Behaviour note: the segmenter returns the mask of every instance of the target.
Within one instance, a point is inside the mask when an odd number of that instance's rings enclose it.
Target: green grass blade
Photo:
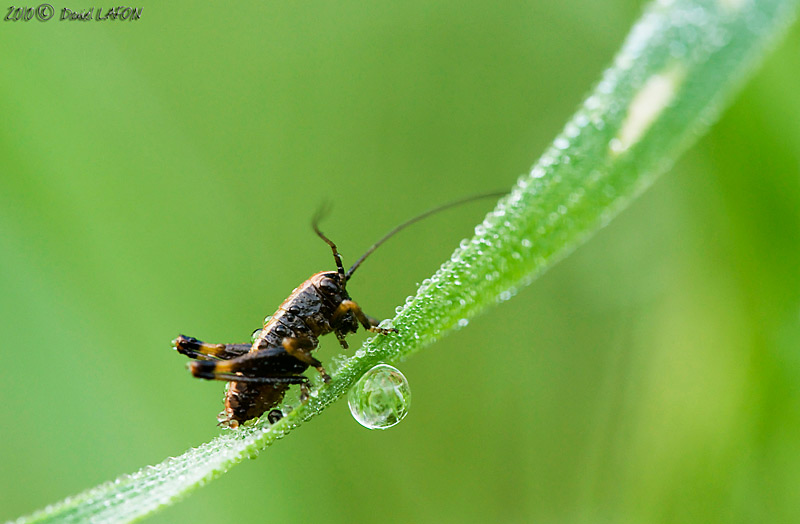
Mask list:
[[[541,159],[476,230],[476,236],[463,244],[399,311],[392,323],[401,334],[374,338],[333,373],[332,383],[318,387],[310,400],[270,427],[265,421],[220,436],[199,447],[46,508],[17,522],[118,522],[138,519],[177,499],[263,449],[321,411],[345,393],[363,373],[379,361],[396,362],[430,344],[495,302],[506,300],[602,226],[661,173],[708,127],[731,95],[793,18],[796,5],[794,0],[720,0],[716,2],[663,1],[652,4],[633,29],[610,69]]]

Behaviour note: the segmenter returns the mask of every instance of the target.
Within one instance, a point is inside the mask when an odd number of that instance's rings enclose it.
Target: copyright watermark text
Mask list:
[[[60,21],[133,21],[141,19],[143,7],[119,6],[107,8],[92,7],[81,9],[62,8],[58,10],[48,3],[44,3],[37,6],[9,6],[4,21],[9,22],[37,20],[41,22],[46,22],[54,19]]]

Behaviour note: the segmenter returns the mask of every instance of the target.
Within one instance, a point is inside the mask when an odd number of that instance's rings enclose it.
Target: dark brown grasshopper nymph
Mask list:
[[[317,273],[295,289],[272,316],[267,318],[263,327],[256,335],[252,344],[210,344],[182,335],[173,341],[173,346],[178,352],[196,360],[190,363],[190,370],[195,377],[229,382],[224,402],[225,408],[218,418],[220,426],[234,428],[269,411],[269,421],[274,422],[281,418],[282,412],[277,408],[291,384],[300,384],[302,402],[308,397],[308,378],[303,374],[311,365],[317,369],[324,381],[328,382],[330,378],[320,362],[310,354],[318,345],[320,336],[334,333],[342,347],[347,349],[346,335],[357,332],[359,325],[372,332],[383,334],[398,332],[393,328],[380,328],[377,320],[366,315],[347,293],[346,284],[359,265],[378,247],[401,229],[436,212],[481,198],[496,197],[498,193],[470,197],[438,207],[411,219],[396,227],[368,249],[349,270],[345,271],[336,245],[318,229],[318,216],[313,223],[314,230],[331,248],[338,270]]]
[[[301,384],[303,399],[308,393],[308,378],[302,374],[309,366],[315,367],[326,382],[331,380],[320,362],[310,354],[319,345],[318,337],[333,332],[343,347],[347,349],[346,335],[357,331],[359,324],[369,331],[385,334],[398,330],[377,327],[378,321],[366,315],[346,292],[346,282],[357,266],[346,273],[336,246],[317,228],[315,220],[314,230],[332,249],[338,271],[318,272],[296,288],[268,320],[252,344],[208,344],[191,337],[180,336],[172,343],[179,352],[196,360],[190,364],[191,373],[198,378],[230,381],[225,398],[225,408],[219,417],[220,425],[234,428],[248,420],[258,417],[281,402],[286,391],[293,384]],[[277,420],[282,415],[278,409],[270,413],[270,420]]]

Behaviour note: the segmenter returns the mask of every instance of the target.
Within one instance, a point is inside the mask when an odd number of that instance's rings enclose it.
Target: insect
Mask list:
[[[343,348],[347,349],[346,335],[357,332],[359,325],[369,331],[385,335],[398,332],[393,328],[382,328],[376,319],[365,314],[361,308],[349,295],[346,289],[347,282],[365,259],[387,240],[406,227],[435,213],[482,198],[497,197],[504,193],[488,193],[469,197],[434,208],[397,226],[374,244],[346,271],[337,247],[318,227],[321,213],[317,213],[312,222],[313,231],[331,248],[337,271],[325,271],[314,274],[294,290],[271,317],[266,318],[263,328],[255,332],[252,344],[209,344],[192,337],[181,335],[172,342],[174,348],[180,353],[194,359],[189,366],[193,376],[204,379],[228,381],[223,410],[218,417],[219,425],[234,428],[269,411],[268,419],[272,424],[282,417],[282,412],[276,408],[291,385],[300,384],[302,403],[309,396],[309,379],[303,374],[310,366],[317,369],[325,383],[331,380],[320,361],[310,354],[318,347],[319,337],[333,332]]]

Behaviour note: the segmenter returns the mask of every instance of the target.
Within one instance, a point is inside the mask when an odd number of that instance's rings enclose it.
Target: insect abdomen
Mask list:
[[[280,403],[289,387],[289,384],[256,385],[239,382],[230,382],[225,397],[225,409],[220,415],[219,422],[233,428],[251,419],[259,417],[264,413]]]

